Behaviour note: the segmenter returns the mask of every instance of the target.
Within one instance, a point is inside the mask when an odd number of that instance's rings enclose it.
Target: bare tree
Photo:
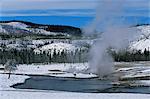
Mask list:
[[[8,80],[10,78],[11,72],[17,70],[17,65],[15,60],[8,60],[4,66],[5,66],[4,71],[8,71],[9,73]]]

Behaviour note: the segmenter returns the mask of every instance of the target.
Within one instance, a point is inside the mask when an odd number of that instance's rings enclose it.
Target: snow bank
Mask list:
[[[149,86],[150,88],[150,80],[140,80],[134,83],[138,85]]]
[[[9,80],[8,78],[8,75],[6,74],[0,74],[0,90],[10,90],[11,89],[12,90],[14,88],[10,88],[11,85],[19,83],[22,83],[26,80],[24,79],[30,78],[28,76],[18,75],[11,75]],[[0,97],[0,99],[1,99],[1,98]]]
[[[144,66],[142,65],[140,66],[129,67],[121,68],[117,69],[116,72],[123,72],[124,74],[125,75],[121,76],[121,79],[126,79],[137,78],[141,78],[150,77],[150,67],[148,66]]]
[[[42,92],[38,92],[26,91],[5,91],[1,93],[0,98],[1,99],[51,99],[49,98],[56,99],[149,99],[150,97],[150,95],[148,94],[137,94],[121,93],[114,94],[104,93],[80,93],[64,92],[48,92],[50,91],[44,92],[46,91]]]
[[[83,79],[88,78],[94,78],[98,76],[94,74],[90,74],[76,73],[65,73],[63,74],[51,74],[51,76],[58,77],[72,78],[85,78]]]
[[[88,67],[88,64],[86,63],[82,64],[84,63],[77,63],[75,64],[67,63],[65,64],[55,64],[41,65],[43,64],[39,65],[38,64],[26,65],[20,65],[18,66],[16,71],[15,71],[12,73],[19,74],[35,75],[51,76],[60,77],[66,77],[71,78],[69,77],[76,78],[94,78],[98,76],[94,74],[88,74],[84,71],[86,71]],[[0,73],[4,73],[3,69],[2,72],[0,69]],[[2,66],[1,67],[2,69]]]
[[[88,67],[89,67],[88,63],[74,63],[76,64],[70,63],[66,63],[62,64],[62,63],[60,64],[46,64],[48,65],[40,64],[33,64],[29,65],[23,64],[25,65],[19,65],[17,70],[13,72],[17,74],[21,74],[38,75],[45,75],[49,76],[66,77],[83,78],[92,78],[97,76],[93,74],[87,74]],[[150,78],[150,66],[148,65],[139,64],[135,64],[134,66],[133,62],[131,65],[130,63],[131,67],[127,66],[123,66],[118,68],[117,68],[115,72],[118,73],[122,73],[124,74],[119,76],[123,79],[134,78],[139,77],[139,78],[143,77],[147,77],[149,76]],[[4,73],[4,71],[2,70],[0,70],[0,73]],[[3,67],[2,65],[1,68]],[[124,63],[126,65],[127,63],[126,64]]]

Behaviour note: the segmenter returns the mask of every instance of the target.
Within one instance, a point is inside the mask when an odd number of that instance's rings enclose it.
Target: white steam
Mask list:
[[[90,64],[90,72],[98,74],[101,78],[102,77],[106,75],[108,75],[114,72],[114,68],[113,61],[112,57],[108,54],[107,49],[110,47],[112,47],[116,49],[117,50],[127,48],[127,47],[129,43],[133,38],[133,34],[136,33],[136,30],[129,28],[124,27],[120,27],[116,26],[118,27],[111,26],[108,30],[103,33],[102,33],[101,37],[92,47],[90,53],[91,58],[89,62]]]
[[[137,31],[132,28],[129,28],[129,25],[126,24],[125,26],[124,21],[124,17],[122,16],[124,12],[125,8],[124,10],[124,5],[129,3],[125,0],[100,0],[99,5],[97,8],[97,12],[95,18],[91,24],[87,26],[84,30],[85,33],[88,34],[94,33],[95,30],[102,30],[103,32],[100,37],[100,38],[92,47],[90,52],[90,56],[91,56],[89,60],[90,68],[90,72],[97,74],[101,77],[108,75],[114,72],[114,68],[113,61],[112,57],[108,54],[107,50],[109,47],[113,47],[117,49],[119,49],[127,47],[130,41],[132,40],[133,36],[136,32]]]

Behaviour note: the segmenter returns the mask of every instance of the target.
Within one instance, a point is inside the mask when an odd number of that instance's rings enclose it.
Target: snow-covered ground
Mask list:
[[[94,74],[85,73],[85,71],[86,71],[88,67],[88,63],[78,63],[74,64],[66,63],[64,64],[56,64],[42,65],[38,64],[40,65],[36,64],[28,65],[19,65],[16,71],[15,71],[12,73],[19,74],[34,75],[45,75],[50,76],[65,77],[83,78],[89,78],[98,77]],[[6,72],[5,72],[2,70],[1,69],[0,73],[8,73]],[[3,68],[2,64],[0,67]],[[75,74],[77,75],[74,75]]]
[[[50,76],[65,77],[85,78],[87,78],[97,77],[97,75],[88,73],[85,71],[87,71],[89,66],[88,63],[57,63],[53,64],[55,63],[51,64],[46,64],[48,65],[40,64],[35,64],[25,65],[27,64],[20,65],[17,67],[18,69],[12,73],[17,74],[34,75],[46,75]],[[141,62],[137,63],[132,62],[130,63],[126,63],[122,62],[124,63],[115,63],[116,67],[117,66],[115,71],[113,72],[116,73],[122,73],[122,76],[121,74],[120,78],[125,79],[132,78],[149,77],[150,77],[150,64],[149,62],[139,63]],[[8,73],[3,71],[5,70],[0,70],[0,73]],[[4,66],[0,65],[0,68],[4,68]]]
[[[123,63],[119,64],[119,63],[115,65],[120,65],[124,64],[124,68],[122,65],[122,67],[117,69],[116,72],[120,72],[125,73],[122,77],[121,75],[121,79],[125,79],[138,78],[150,77],[150,63],[148,62],[142,62],[144,63],[140,62],[136,63],[132,62],[130,63],[126,62],[128,63]]]
[[[13,84],[20,83],[25,81],[25,79],[29,78],[29,76],[23,75],[16,75],[12,74],[9,80],[7,74],[1,74],[5,72],[2,70],[0,70],[0,99],[34,99],[50,99],[48,98],[52,97],[52,99],[83,99],[87,98],[88,99],[128,99],[126,98],[133,99],[148,99],[150,98],[150,94],[140,94],[120,93],[80,93],[70,92],[56,91],[30,90],[22,89],[18,89],[10,88]],[[87,74],[83,72],[88,69],[88,63],[83,63],[71,64],[67,63],[69,64],[55,64],[43,65],[39,64],[25,65],[19,65],[17,70],[14,72],[12,73],[19,74],[39,75],[55,76],[58,77],[68,77],[83,78],[87,78],[96,77],[96,75],[92,74]],[[146,76],[150,76],[150,67],[149,63],[145,62],[143,63],[114,63],[121,66],[117,66],[116,71],[117,72],[122,72],[125,74],[121,76],[123,77],[131,77],[133,78],[138,75],[139,77]],[[143,85],[150,86],[150,79],[148,80],[149,79],[145,80],[139,80],[134,83],[134,84],[139,85]],[[3,68],[2,64],[1,66],[0,64],[0,68]],[[124,66],[121,65],[124,64]],[[135,64],[135,66],[132,65]],[[142,74],[142,76],[139,75]],[[143,64],[145,63],[146,65]]]
[[[149,99],[150,97],[150,95],[148,94],[131,94],[127,93],[129,94],[121,93],[114,94],[104,93],[79,93],[63,92],[40,92],[24,91],[3,91],[0,96],[0,99]]]
[[[25,79],[29,78],[29,76],[17,75],[11,75],[10,79],[8,79],[8,75],[6,74],[0,74],[0,89],[1,91],[4,90],[16,90],[12,88],[9,87],[12,85],[18,83],[22,83],[26,80]],[[0,93],[1,93],[2,92],[0,92]]]

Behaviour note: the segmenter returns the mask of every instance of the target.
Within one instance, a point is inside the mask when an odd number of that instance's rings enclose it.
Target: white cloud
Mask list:
[[[69,11],[71,12],[59,11],[54,11],[51,13],[52,12],[44,13],[45,12],[38,14],[40,13],[3,13],[3,16],[57,16],[55,15],[60,16],[94,16],[95,14],[95,12],[91,11],[71,11],[73,12]]]
[[[88,9],[93,8],[95,7],[97,3],[96,4],[95,0],[4,0],[0,3],[2,3],[2,8],[8,10],[26,10],[33,9],[31,10],[36,9]]]
[[[17,11],[40,10],[45,10],[62,9],[77,9],[75,10],[82,9],[94,9],[96,8],[98,4],[97,1],[103,2],[107,0],[0,0],[1,6],[0,4],[0,8],[2,11],[1,10],[0,15],[5,16],[13,16],[18,15],[22,16],[26,15],[33,15],[37,16],[42,15],[69,15],[67,16],[78,15],[82,16],[85,15],[92,15],[96,13],[94,12],[79,12],[81,11],[75,12],[58,12],[54,11],[53,13],[43,13],[45,12],[38,13],[32,12],[34,13],[18,13]],[[128,2],[128,4],[126,4],[126,8],[129,9],[133,10],[132,14],[130,11],[129,13],[127,12],[124,14],[127,16],[135,15],[142,16],[148,16],[150,11],[150,1],[148,0],[127,0]],[[145,9],[145,12],[141,12],[135,11],[133,11],[139,9],[137,10]],[[11,13],[4,13],[6,12],[10,11],[9,12]],[[118,1],[120,0],[115,0]]]

